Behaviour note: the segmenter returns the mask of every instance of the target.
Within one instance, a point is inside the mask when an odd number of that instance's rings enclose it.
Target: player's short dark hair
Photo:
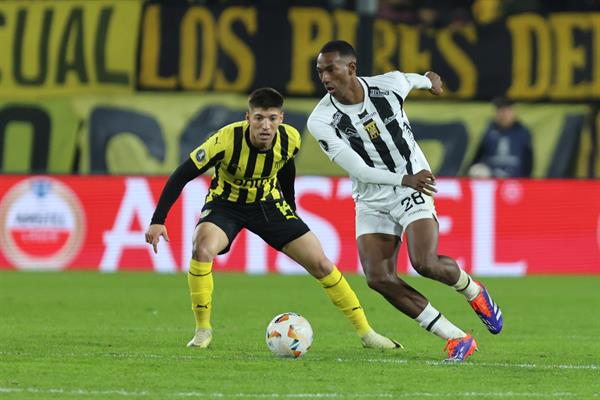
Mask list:
[[[357,58],[356,52],[351,44],[345,41],[341,40],[334,40],[328,42],[321,48],[320,53],[338,52],[340,56],[349,56]]]
[[[284,99],[282,95],[276,90],[272,88],[268,87],[263,87],[255,90],[249,95],[248,102],[250,108],[277,108],[281,109],[283,106]]]

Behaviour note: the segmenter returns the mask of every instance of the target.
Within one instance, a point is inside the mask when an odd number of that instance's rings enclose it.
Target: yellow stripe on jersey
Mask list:
[[[249,125],[247,121],[241,121],[223,127],[200,146],[190,153],[190,157],[200,170],[215,164],[215,171],[206,199],[206,203],[217,198],[240,203],[251,203],[262,200],[269,200],[280,199],[282,196],[278,189],[277,178],[277,173],[285,163],[296,155],[301,145],[301,138],[299,132],[292,126],[285,124],[281,124],[275,136],[273,149],[265,151],[260,151],[251,145],[249,137]]]

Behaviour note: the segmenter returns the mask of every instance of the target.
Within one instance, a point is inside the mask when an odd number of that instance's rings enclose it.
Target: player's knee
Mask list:
[[[333,264],[328,258],[324,257],[323,257],[316,261],[314,268],[315,274],[315,276],[318,276],[323,277],[329,275],[333,270]]]
[[[421,275],[427,277],[431,277],[434,269],[436,265],[438,259],[437,255],[425,254],[415,255],[410,257],[411,264],[414,269]]]
[[[388,287],[392,286],[397,278],[394,274],[383,274],[379,273],[375,274],[371,274],[367,273],[366,275],[367,285],[372,289],[378,292],[384,292]]]
[[[203,262],[212,262],[214,258],[216,255],[215,251],[214,251],[206,246],[196,243],[193,247],[192,257],[196,260]]]

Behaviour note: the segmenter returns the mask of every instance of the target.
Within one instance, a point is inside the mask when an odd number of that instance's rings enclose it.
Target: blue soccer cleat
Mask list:
[[[444,362],[462,362],[476,351],[477,351],[477,343],[471,335],[466,336],[461,338],[449,339],[444,349],[448,352],[448,357]]]
[[[469,302],[474,311],[475,311],[487,328],[492,334],[497,334],[502,330],[503,324],[503,318],[502,313],[499,307],[491,298],[485,286],[479,282],[475,282],[481,289],[480,293],[473,300]]]

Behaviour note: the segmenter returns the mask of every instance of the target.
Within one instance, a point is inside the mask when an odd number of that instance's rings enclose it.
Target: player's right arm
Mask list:
[[[152,217],[150,225],[145,234],[146,243],[152,244],[155,254],[157,251],[157,245],[162,235],[168,242],[169,240],[165,223],[168,212],[179,196],[187,183],[200,175],[216,164],[219,160],[223,158],[225,141],[221,134],[221,130],[190,153],[190,158],[186,159],[170,176],[162,191],[156,208]]]
[[[402,181],[402,175],[385,170],[374,168],[366,164],[364,160],[341,139],[337,136],[333,127],[326,122],[319,118],[311,115],[308,121],[308,127],[309,131],[319,144],[321,148],[327,155],[330,159],[346,171],[350,176],[355,178],[362,182],[375,184],[400,185]]]
[[[308,122],[308,127],[309,131],[318,142],[321,148],[331,160],[341,167],[352,177],[362,182],[374,184],[381,184],[410,187],[420,192],[430,196],[437,191],[435,187],[435,177],[430,171],[422,170],[413,175],[401,175],[393,172],[372,167],[366,164],[364,160],[341,139],[337,136],[333,127],[323,120],[311,113]]]

